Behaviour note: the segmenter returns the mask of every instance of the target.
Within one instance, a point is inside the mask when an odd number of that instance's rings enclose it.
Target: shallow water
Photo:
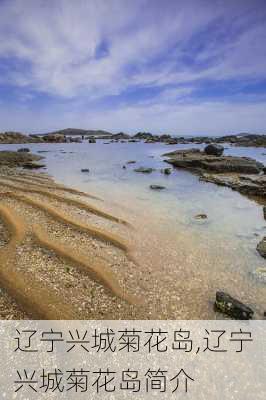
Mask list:
[[[171,302],[175,301],[175,295],[179,300],[183,318],[217,318],[209,304],[215,296],[215,290],[222,289],[227,291],[252,305],[258,313],[256,317],[261,318],[266,307],[265,285],[266,281],[265,275],[256,273],[257,268],[266,268],[265,261],[256,251],[256,245],[265,234],[265,221],[263,217],[262,207],[255,202],[230,189],[199,181],[197,176],[182,170],[175,170],[169,177],[162,174],[159,169],[170,166],[163,162],[162,154],[180,148],[203,147],[202,145],[181,145],[169,146],[159,143],[152,144],[136,143],[114,143],[106,144],[100,139],[96,144],[38,144],[26,145],[34,152],[46,150],[50,152],[40,154],[46,157],[47,172],[65,184],[100,196],[105,200],[104,207],[122,215],[131,221],[137,227],[136,253],[144,268],[150,268],[154,273],[152,282],[162,286],[160,296],[168,292],[169,300],[165,301],[164,308],[168,308],[167,317],[176,318],[175,313],[171,314]],[[240,148],[227,145],[224,154],[252,157],[266,164],[266,148]],[[133,172],[138,166],[157,168],[152,174],[144,174]],[[166,186],[166,190],[159,192],[149,189],[150,184],[158,184]],[[204,213],[208,215],[207,221],[195,220],[194,215]],[[1,145],[0,149],[17,149],[22,145]],[[90,173],[81,173],[81,168],[90,168]],[[130,160],[136,160],[136,164],[125,164]],[[158,306],[159,313],[165,311]],[[152,291],[152,287],[146,289]]]

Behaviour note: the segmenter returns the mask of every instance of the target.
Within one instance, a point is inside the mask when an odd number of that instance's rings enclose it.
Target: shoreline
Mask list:
[[[178,252],[169,245],[169,233],[160,232],[161,237],[152,234],[153,227],[149,218],[145,217],[146,227],[135,226],[128,213],[119,213],[123,210],[118,206],[116,210],[108,211],[104,200],[72,188],[56,183],[52,177],[42,173],[3,168],[0,178],[0,204],[1,230],[9,236],[0,249],[1,259],[9,258],[9,265],[1,265],[0,278],[10,296],[1,297],[0,317],[10,318],[73,319],[183,319],[222,319],[226,316],[214,312],[212,300],[221,285],[235,295],[230,276],[243,287],[246,294],[241,300],[253,305],[255,300],[253,283],[240,283],[238,274],[230,274],[226,277],[226,267],[220,270],[222,259],[218,259],[217,273],[221,274],[218,281],[216,272],[208,269],[213,259],[206,249],[194,248],[193,240],[188,232],[182,231],[172,244],[180,246]],[[256,309],[256,318],[263,318],[262,310]],[[146,243],[139,243],[146,234],[148,239]],[[188,261],[186,252],[190,250],[192,259]],[[151,244],[150,251],[145,249],[147,242]],[[156,242],[159,238],[161,248],[157,248]],[[10,252],[15,254],[15,258],[9,257]],[[167,262],[164,266],[164,261],[167,254]],[[198,271],[194,270],[198,263]]]

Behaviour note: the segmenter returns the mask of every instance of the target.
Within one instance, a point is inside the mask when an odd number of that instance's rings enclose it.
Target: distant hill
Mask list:
[[[106,136],[104,135],[112,136],[112,134],[113,133],[102,130],[89,130],[74,128],[68,128],[60,130],[59,130],[43,134],[41,135],[54,134],[59,134],[73,136],[77,135],[92,136]]]

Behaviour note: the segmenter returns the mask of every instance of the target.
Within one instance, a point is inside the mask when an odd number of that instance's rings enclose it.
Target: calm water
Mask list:
[[[168,265],[169,271],[175,269],[175,263],[181,264],[199,279],[199,284],[211,296],[215,289],[224,289],[252,303],[260,315],[266,310],[265,295],[265,274],[256,274],[257,269],[266,267],[265,260],[256,253],[256,245],[265,234],[265,223],[261,206],[230,189],[199,181],[197,177],[185,171],[176,170],[169,176],[163,175],[159,170],[168,166],[163,160],[161,154],[180,148],[203,147],[199,145],[181,145],[169,146],[158,143],[153,144],[135,143],[115,143],[105,144],[101,139],[95,144],[38,144],[26,145],[34,152],[46,150],[50,152],[39,154],[45,156],[47,167],[47,172],[63,183],[100,196],[105,200],[105,208],[118,210],[138,227],[140,242],[139,255],[159,270],[161,265]],[[252,157],[266,164],[266,148],[240,148],[227,145],[224,154]],[[133,171],[139,166],[157,168],[152,174],[139,174]],[[160,192],[150,190],[150,183],[163,185],[168,189]],[[195,221],[194,216],[200,213],[208,214],[208,219],[204,221]],[[0,149],[14,150],[23,146],[19,145],[1,145]],[[90,168],[90,173],[81,173],[81,168]],[[196,292],[197,288],[187,282],[188,287]],[[125,164],[130,160],[135,160],[136,164]],[[202,291],[199,297],[205,296]]]

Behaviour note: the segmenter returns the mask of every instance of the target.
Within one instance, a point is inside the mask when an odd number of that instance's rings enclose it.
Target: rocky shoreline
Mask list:
[[[177,168],[183,168],[199,175],[201,180],[214,183],[223,186],[229,187],[234,190],[238,191],[243,194],[257,197],[262,203],[266,202],[266,181],[265,168],[263,164],[251,158],[245,157],[227,156],[221,155],[221,146],[213,145],[208,145],[203,151],[196,149],[177,150],[162,155],[166,157],[164,161]],[[208,148],[213,148],[213,154],[208,153]]]
[[[133,136],[123,132],[115,134],[101,130],[94,130],[74,129],[69,128],[44,134],[26,134],[18,132],[4,132],[0,133],[0,144],[15,144],[38,143],[82,143],[83,141],[93,143],[98,139],[105,139],[111,141],[106,143],[124,142],[133,143],[143,141],[148,144],[151,143],[163,143],[167,145],[187,144],[194,143],[192,144],[228,143],[235,146],[252,147],[266,147],[266,134],[245,134],[227,135],[219,137],[213,136],[196,136],[192,137],[178,136],[173,136],[169,134],[155,135],[148,132],[139,132]]]

